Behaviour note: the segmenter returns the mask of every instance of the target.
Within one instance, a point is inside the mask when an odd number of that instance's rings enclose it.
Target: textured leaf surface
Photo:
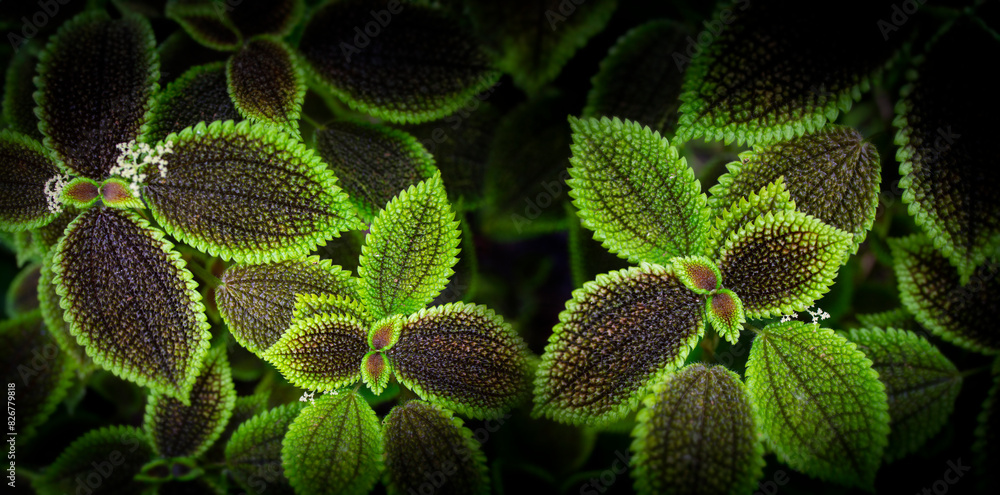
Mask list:
[[[204,460],[225,461],[225,449],[233,434],[240,425],[259,414],[266,412],[268,402],[270,398],[270,391],[265,391],[248,396],[236,397],[230,418],[216,441],[202,457]],[[234,379],[239,380],[235,375]]]
[[[262,481],[268,493],[292,494],[292,490],[284,473],[281,462],[282,442],[290,425],[305,406],[301,403],[291,403],[270,410],[252,418],[240,426],[233,435],[226,447],[226,465],[240,486],[247,490],[258,490]]]
[[[292,321],[303,320],[317,316],[329,314],[350,316],[364,325],[372,321],[366,307],[358,301],[347,296],[330,294],[298,294],[295,298]]]
[[[730,21],[718,34],[708,30],[710,44],[705,47],[698,41],[699,52],[691,59],[675,53],[674,62],[687,66],[677,135],[684,140],[700,137],[751,144],[773,142],[817,130],[827,122],[835,120],[839,112],[848,110],[868,87],[868,77],[887,63],[907,35],[896,31],[884,39],[878,22],[892,13],[889,0],[852,0],[843,2],[835,9],[790,9],[782,1],[738,1],[726,6]],[[852,33],[833,42],[827,34],[832,32]],[[901,28],[907,32],[914,23],[904,23]]]
[[[634,263],[643,262],[666,264],[672,257],[702,253],[707,236],[709,223],[705,197],[693,172],[666,139],[637,123],[608,118],[583,120],[571,118],[570,123],[574,133],[570,173],[571,194],[584,226],[594,231],[595,238],[604,242],[605,247]]]
[[[433,158],[415,138],[405,132],[371,124],[348,122],[336,122],[315,131],[316,150],[340,180],[343,188],[366,221],[371,222],[379,211],[401,192],[423,180],[432,178],[436,171]]]
[[[1000,112],[1000,97],[983,79],[973,63],[978,53],[995,52],[1000,46],[1000,41],[969,19],[958,20],[930,49],[922,65],[918,67],[915,81],[902,90],[903,98],[896,108],[898,116],[894,124],[899,130],[895,142],[900,146],[896,155],[902,177],[903,201],[909,204],[909,212],[950,262],[958,268],[964,283],[976,268],[988,260],[1000,261],[1000,192],[994,185],[1000,182],[1000,172],[996,166],[998,160],[992,116]]]
[[[219,62],[192,67],[178,78],[169,84],[164,91],[157,95],[156,104],[150,118],[146,140],[151,143],[162,140],[172,133],[181,131],[200,122],[210,123],[215,121],[242,120],[229,95],[226,80],[225,63]]]
[[[938,349],[915,333],[891,329],[884,330],[878,329],[852,330],[846,336],[873,362],[872,367],[879,375],[879,379],[885,386],[888,399],[891,431],[885,457],[887,461],[895,460],[916,451],[948,422],[962,384],[962,378],[958,370]]]
[[[53,279],[51,258],[55,252],[50,252],[41,266],[38,282],[38,299],[40,310],[48,329],[62,351],[73,359],[81,371],[87,372],[94,368],[94,363],[87,354],[85,348],[81,346],[71,332],[69,323],[64,320],[64,310],[59,303],[61,299],[52,280]]]
[[[825,224],[815,218],[797,211],[780,211],[761,216],[731,235],[720,250],[719,267],[723,275],[723,285],[738,294],[743,303],[748,318],[762,318],[804,310],[830,288],[841,264],[845,261],[852,238],[846,233]]]
[[[503,319],[484,306],[454,303],[423,310],[409,317],[403,324],[398,342],[385,353],[392,362],[397,379],[423,399],[429,400],[474,418],[497,417],[528,397],[530,383],[529,352],[525,343]]]
[[[914,235],[906,238],[890,240],[895,271],[899,286],[900,299],[918,323],[940,337],[958,346],[981,353],[994,354],[1000,351],[1000,329],[992,324],[983,324],[1000,318],[1000,307],[997,303],[996,294],[1000,293],[1000,265],[991,262],[981,266],[972,273],[968,284],[961,286],[959,274],[924,235]]]
[[[668,54],[684,50],[685,36],[691,34],[680,23],[667,20],[653,20],[633,29],[621,37],[602,62],[599,71],[592,81],[593,86],[589,94],[583,116],[587,118],[604,116],[630,120],[649,127],[663,135],[670,135],[676,124],[683,79],[683,68],[676,65]]]
[[[871,490],[888,439],[889,419],[886,391],[872,367],[872,362],[849,341],[818,325],[793,321],[768,326],[758,333],[751,349],[747,369],[747,387],[753,406],[755,419],[768,447],[775,452],[780,460],[797,470],[820,479]]]
[[[514,77],[515,84],[530,94],[536,93],[542,86],[554,79],[578,49],[584,46],[590,38],[601,31],[610,18],[616,7],[615,0],[595,0],[570,4],[554,0],[535,1],[520,0],[505,2],[476,1],[466,3],[479,35],[488,41],[492,50],[497,53],[497,66]]]
[[[681,365],[704,331],[704,298],[687,289],[670,268],[645,264],[639,267],[601,275],[574,292],[553,332],[545,349],[535,382],[535,415],[544,415],[565,423],[595,425],[609,425],[635,410],[651,385]]]
[[[34,248],[37,249],[40,256],[46,256],[58,243],[64,235],[69,224],[79,215],[80,211],[70,205],[64,205],[61,211],[52,221],[41,227],[31,231],[31,240]]]
[[[798,210],[818,218],[824,222],[854,235],[853,248],[855,253],[874,222],[878,199],[881,171],[879,156],[875,146],[865,141],[859,132],[849,127],[829,126],[816,132],[756,149],[741,155],[741,162],[730,164],[728,173],[719,178],[719,183],[711,189],[710,206],[722,209],[783,177],[783,182]]]
[[[898,330],[915,330],[915,323],[913,315],[905,308],[901,307],[896,309],[875,313],[859,314],[855,315],[862,328],[894,328]]]
[[[337,96],[353,108],[389,121],[414,123],[440,118],[452,113],[473,96],[496,82],[500,74],[491,68],[491,62],[472,36],[465,32],[457,22],[428,7],[410,3],[395,4],[394,11],[359,0],[347,0],[327,4],[314,13],[305,29],[299,48],[317,78]],[[377,31],[376,36],[365,35],[370,25],[372,33]]]
[[[33,94],[36,89],[33,79],[36,75],[36,67],[38,60],[38,51],[29,45],[17,50],[12,58],[6,71],[3,95],[3,117],[12,130],[27,135],[35,140],[42,141],[43,137],[38,129],[38,119],[34,112],[35,104]]]
[[[45,137],[45,145],[56,152],[70,171],[98,181],[106,178],[120,152],[115,146],[136,140],[146,119],[159,76],[159,65],[155,52],[155,38],[147,20],[131,14],[113,21],[105,12],[86,12],[75,17],[62,26],[40,57],[38,87],[35,97],[41,130]]]
[[[758,216],[771,212],[777,213],[782,210],[795,210],[795,204],[785,186],[783,176],[757,191],[751,192],[743,197],[734,200],[732,204],[721,206],[716,201],[714,213],[717,215],[712,225],[706,252],[710,258],[718,258],[720,249],[725,245],[727,239],[745,225],[754,221]]]
[[[367,341],[367,328],[365,324],[349,316],[328,314],[294,322],[279,340],[264,353],[263,357],[277,368],[292,384],[305,389],[329,391],[353,384],[361,379],[361,362],[369,348]]]
[[[147,222],[132,212],[95,207],[80,215],[71,225],[52,258],[54,284],[72,332],[95,363],[121,377],[185,402],[199,372],[203,355],[208,346],[209,333],[200,296],[184,262],[161,232],[150,227]]]
[[[464,494],[488,495],[490,491],[487,475],[486,461],[479,444],[462,421],[437,405],[419,400],[413,400],[392,409],[383,421],[385,462],[389,493],[403,495],[418,490],[427,482],[426,473],[443,473],[445,481],[436,493],[457,495]]]
[[[757,433],[749,398],[739,376],[721,366],[707,367],[700,364],[694,364],[679,371],[656,386],[644,402],[646,406],[637,416],[638,423],[633,432],[633,473],[637,492],[649,494],[666,493],[751,493],[756,489],[764,465],[763,447]]]
[[[196,248],[212,255],[241,262],[261,263],[304,256],[320,244],[346,230],[362,228],[354,210],[330,173],[315,154],[299,142],[270,126],[228,122],[198,125],[166,139],[172,143],[166,176],[155,176],[145,189],[147,202],[154,217],[168,233]]]
[[[58,202],[51,204],[55,200],[49,197],[50,187],[50,180],[61,175],[61,171],[51,153],[33,139],[25,135],[4,129],[0,134],[0,229],[7,231],[21,231],[43,226],[51,222],[62,208]]]
[[[706,295],[721,288],[721,275],[717,266],[709,259],[702,256],[674,257],[670,263],[674,273],[687,288],[698,294]]]
[[[252,352],[257,353],[263,352],[278,340],[291,323],[297,294],[328,294],[337,296],[356,297],[356,283],[346,271],[326,260],[314,257],[257,265],[234,265],[226,270],[216,291],[216,303],[231,332],[238,342]]]
[[[196,1],[180,0],[170,0],[166,6],[166,16],[175,21],[194,39],[203,45],[216,50],[228,51],[237,49],[242,42],[243,37],[230,18],[222,13],[229,4],[220,4],[205,0]]]
[[[101,483],[90,492],[94,495],[132,493],[140,493],[144,485],[133,480],[133,476],[139,473],[144,464],[156,456],[143,431],[136,428],[124,426],[112,426],[97,430],[93,430],[78,438],[63,451],[52,465],[47,468],[39,484],[46,489],[41,492],[64,493],[74,493],[79,487],[79,481],[96,472],[93,463],[116,462],[107,477],[102,477]]]
[[[706,318],[720,336],[732,344],[736,344],[743,326],[746,320],[743,304],[739,297],[729,289],[723,289],[708,297],[706,303]]]
[[[245,117],[257,122],[273,123],[287,129],[294,134],[298,134],[298,119],[306,90],[304,75],[297,65],[289,47],[279,39],[271,37],[258,37],[248,41],[228,61],[226,71],[229,93],[239,113]]]
[[[201,372],[191,391],[189,405],[183,404],[176,399],[156,393],[151,394],[146,409],[144,428],[155,450],[163,457],[196,457],[207,450],[217,439],[230,419],[235,404],[236,394],[224,346],[208,351]]]
[[[433,178],[412,186],[392,200],[372,223],[362,250],[359,272],[360,279],[358,291],[360,299],[367,304],[374,319],[395,314],[408,315],[424,307],[444,289],[457,261],[460,227],[450,206],[440,175],[436,174]]]
[[[376,484],[382,465],[382,429],[376,414],[360,395],[350,390],[324,395],[302,411],[292,423],[282,443],[282,463],[287,477],[297,493],[344,495],[367,493]]]

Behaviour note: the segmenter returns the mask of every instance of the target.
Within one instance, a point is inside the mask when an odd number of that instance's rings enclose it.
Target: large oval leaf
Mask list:
[[[85,348],[81,346],[71,332],[69,323],[64,319],[64,310],[60,304],[61,298],[56,291],[56,288],[52,281],[53,277],[52,272],[53,268],[52,259],[55,251],[51,251],[42,263],[38,283],[38,300],[42,316],[49,330],[61,349],[76,362],[78,369],[84,373],[90,372],[94,367],[94,363],[87,354]]]
[[[454,303],[423,310],[409,317],[403,324],[398,342],[385,353],[392,363],[397,379],[421,397],[472,417],[481,418],[499,416],[525,399],[529,393],[530,379],[529,353],[526,344],[502,318],[484,306]]]
[[[535,382],[534,414],[547,416],[562,422],[595,426],[613,423],[637,408],[650,386],[681,365],[704,331],[704,298],[688,289],[669,267],[645,264],[639,267],[601,275],[574,292],[553,332],[545,349]]]
[[[350,385],[360,380],[362,359],[369,350],[367,339],[368,331],[367,325],[350,316],[329,314],[295,321],[282,337],[263,354],[263,358],[279,369],[288,381],[297,386],[305,389],[327,391]]]
[[[62,209],[62,205],[52,190],[56,181],[62,179],[62,174],[58,165],[52,154],[33,139],[25,135],[6,130],[0,131],[0,230],[9,231],[21,231],[44,226],[51,222]]]
[[[687,493],[712,494],[753,493],[764,467],[763,448],[756,429],[749,399],[739,376],[721,366],[707,367],[700,364],[694,364],[681,370],[656,386],[652,394],[645,399],[645,408],[638,413],[632,448],[636,455],[633,470],[637,492],[642,494]]]
[[[335,94],[353,108],[393,122],[420,122],[440,118],[452,113],[470,98],[495,83],[500,74],[491,68],[491,63],[472,37],[456,22],[433,9],[414,3],[393,3],[380,10],[365,0],[346,0],[329,3],[314,13],[304,31],[299,48],[317,78]]]
[[[209,122],[241,119],[228,93],[224,63],[217,62],[193,67],[171,83],[157,95],[156,104],[151,115],[146,140],[150,142],[160,141],[175,132],[181,132],[184,128],[195,125],[200,122]]]
[[[259,491],[263,488],[269,493],[292,495],[293,492],[284,473],[281,461],[282,442],[291,424],[305,405],[297,402],[284,405],[255,416],[241,425],[235,432],[226,446],[225,453],[227,467],[240,486],[249,491]]]
[[[752,346],[747,366],[747,386],[758,427],[768,447],[774,451],[780,460],[795,469],[821,479],[872,490],[875,476],[889,435],[889,417],[886,391],[870,361],[853,343],[818,325],[793,321],[768,326],[759,332]]]
[[[252,352],[260,354],[276,342],[291,323],[297,294],[325,294],[356,298],[356,282],[348,272],[326,260],[313,256],[308,258],[257,265],[234,265],[226,270],[216,291],[216,302],[222,316],[230,331],[239,343]]]
[[[74,174],[102,181],[114,166],[120,153],[117,145],[134,141],[139,137],[150,107],[159,76],[153,31],[145,18],[130,14],[114,20],[104,11],[89,11],[75,17],[62,26],[41,55],[39,65],[38,90],[35,94],[42,133],[47,147],[55,151]]]
[[[392,409],[383,421],[385,462],[389,493],[402,495],[420,491],[422,486],[430,482],[437,489],[435,493],[461,495],[465,494],[488,495],[491,489],[487,478],[486,459],[468,427],[464,427],[462,421],[437,405],[418,400],[413,400]]]
[[[203,45],[212,49],[228,51],[237,49],[244,38],[225,12],[226,8],[232,8],[228,2],[219,3],[208,0],[171,0],[166,3],[165,13],[167,17],[175,21],[194,39]]]
[[[251,39],[240,48],[228,61],[226,71],[229,93],[238,111],[245,117],[257,122],[274,123],[298,135],[298,120],[306,89],[303,73],[297,65],[289,47],[279,39],[265,36]]]
[[[260,263],[305,256],[318,245],[346,230],[363,228],[346,196],[337,185],[336,178],[325,167],[317,156],[298,141],[270,126],[228,121],[197,125],[165,139],[172,144],[165,176],[156,174],[145,189],[145,196],[153,216],[167,232],[188,244],[212,255],[241,262]]]
[[[730,236],[746,225],[753,222],[756,218],[769,212],[777,212],[783,210],[795,210],[795,204],[785,186],[783,176],[757,191],[752,192],[743,197],[736,200],[727,207],[716,208],[715,212],[717,215],[711,228],[705,254],[712,259],[718,259],[721,249]]]
[[[183,260],[160,231],[153,229],[138,215],[128,211],[94,207],[80,215],[68,228],[52,259],[53,280],[72,333],[98,365],[121,377],[187,403],[188,395],[201,368],[202,357],[208,347],[209,334],[201,298]]]
[[[93,430],[74,440],[45,471],[43,476],[34,485],[42,493],[76,493],[80,488],[81,479],[85,483],[86,493],[94,495],[115,495],[125,493],[141,493],[145,486],[133,478],[149,460],[156,456],[144,433],[135,427],[112,426],[97,430]]]
[[[376,484],[382,465],[382,429],[376,414],[360,395],[352,391],[342,391],[325,395],[303,410],[292,423],[282,443],[281,457],[286,476],[297,493],[340,495],[366,494]]]

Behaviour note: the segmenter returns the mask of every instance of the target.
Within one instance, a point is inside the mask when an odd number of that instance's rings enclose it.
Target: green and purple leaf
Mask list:
[[[367,341],[367,324],[347,315],[326,314],[303,320],[295,320],[278,341],[264,352],[262,357],[273,365],[295,386],[311,390],[329,391],[354,384],[362,378],[362,361],[369,349]]]
[[[243,43],[243,37],[230,18],[225,13],[225,9],[229,4],[215,2],[211,0],[170,0],[166,5],[166,16],[175,21],[195,40],[199,43],[214,50],[227,51],[235,50]]]
[[[248,40],[227,62],[226,73],[229,95],[241,115],[255,122],[271,123],[286,129],[295,136],[299,134],[297,122],[306,92],[305,77],[295,60],[290,48],[278,38],[263,36]]]
[[[737,199],[730,205],[715,208],[716,217],[712,225],[705,253],[711,258],[717,259],[721,248],[725,245],[727,239],[746,224],[751,223],[758,217],[767,213],[776,213],[783,210],[795,210],[796,205],[785,186],[783,176],[757,191]]]
[[[290,33],[302,16],[305,6],[303,0],[242,0],[238,2],[228,0],[231,6],[227,8],[227,15],[232,22],[243,35],[248,37],[260,34],[270,34],[282,37]]]
[[[64,311],[60,303],[61,299],[52,281],[53,277],[52,250],[41,265],[40,275],[38,281],[38,301],[41,312],[49,331],[62,351],[76,362],[77,368],[85,374],[94,369],[94,363],[86,353],[86,349],[79,344],[71,332],[70,325],[64,318]]]
[[[193,67],[171,82],[158,96],[148,126],[148,131],[145,137],[146,142],[154,143],[197,123],[232,120],[239,121],[241,117],[228,93],[225,65],[222,61]]]
[[[0,132],[0,231],[22,231],[42,227],[53,221],[63,209],[62,205],[53,193],[53,182],[61,179],[63,175],[59,164],[52,153],[35,140],[25,135],[5,129]]]
[[[225,452],[226,466],[239,485],[248,491],[259,489],[262,481],[269,493],[291,495],[293,492],[284,473],[281,456],[282,442],[290,426],[306,405],[299,403],[291,403],[270,410],[255,416],[239,426],[226,446]]]
[[[739,338],[743,325],[746,321],[745,311],[741,300],[736,293],[727,289],[721,289],[714,294],[708,296],[706,303],[706,318],[720,336],[727,340],[731,344],[735,345]]]
[[[41,141],[43,137],[38,128],[38,119],[34,112],[36,106],[33,96],[36,87],[33,79],[36,75],[36,68],[38,61],[38,52],[34,44],[20,47],[11,58],[10,63],[6,70],[5,81],[3,93],[3,106],[2,113],[11,130],[28,136],[37,141]]]
[[[74,493],[79,489],[81,480],[96,472],[93,464],[106,462],[112,467],[106,477],[101,476],[101,483],[92,489],[87,486],[90,495],[115,495],[125,493],[141,493],[145,485],[133,479],[146,463],[157,457],[143,431],[135,427],[121,426],[112,426],[96,430],[92,430],[72,442],[45,471],[41,478],[33,483],[40,493]]]

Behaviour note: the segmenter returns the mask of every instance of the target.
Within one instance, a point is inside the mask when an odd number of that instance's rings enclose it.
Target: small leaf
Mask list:
[[[154,458],[155,454],[142,430],[127,426],[112,426],[96,430],[92,430],[73,441],[45,471],[36,487],[41,493],[76,493],[80,485],[80,481],[96,475],[101,477],[100,483],[95,487],[87,486],[87,493],[94,495],[132,493],[140,493],[146,485],[132,479],[147,462]],[[107,476],[101,476],[94,464],[104,466],[109,466]]]
[[[673,272],[687,288],[698,294],[707,295],[721,288],[721,274],[717,266],[709,259],[702,256],[692,256],[688,257],[678,257],[670,260]]]
[[[570,124],[574,132],[570,173],[571,196],[584,226],[594,231],[595,239],[603,241],[606,248],[633,263],[644,262],[666,264],[673,257],[702,253],[708,233],[708,212],[705,207],[706,199],[692,170],[669,142],[658,134],[633,122],[607,119],[578,120],[571,117]]]
[[[704,331],[704,298],[686,288],[669,267],[644,264],[642,266],[601,275],[574,292],[550,338],[535,380],[535,416],[543,415],[565,423],[594,426],[611,424],[635,410],[651,385],[681,365]]]
[[[503,319],[484,306],[455,303],[422,310],[408,318],[401,329],[399,341],[385,353],[392,363],[397,379],[420,397],[474,418],[498,417],[527,397],[530,383],[529,352],[525,343]]]
[[[241,115],[255,122],[273,123],[286,129],[295,135],[299,134],[297,122],[305,95],[306,89],[303,73],[297,65],[289,47],[278,38],[264,36],[248,40],[229,60],[226,67],[226,76],[230,95],[237,109]]]
[[[913,315],[904,307],[900,307],[895,309],[876,313],[860,314],[856,314],[855,317],[863,328],[894,328],[900,330],[916,330],[916,326]]]
[[[21,231],[41,227],[53,221],[62,209],[59,199],[52,194],[54,183],[60,180],[62,175],[59,165],[51,153],[31,137],[4,129],[0,134],[0,230],[9,231]]]
[[[143,209],[145,206],[140,198],[133,191],[128,181],[116,177],[112,177],[104,181],[99,187],[97,192],[100,197],[102,204],[110,208],[127,209]]]
[[[146,18],[130,14],[115,20],[102,11],[86,11],[61,26],[40,57],[35,98],[45,145],[57,153],[73,174],[96,180],[104,180],[115,165],[120,152],[116,145],[135,141],[139,136],[151,106],[159,75],[159,64],[156,56],[154,34]]]
[[[710,191],[709,205],[718,209],[724,208],[756,192],[779,178],[784,178],[783,183],[798,210],[818,218],[824,222],[854,235],[852,252],[856,253],[874,222],[881,178],[880,158],[874,145],[865,141],[859,132],[849,127],[829,126],[818,131],[740,154],[741,161],[728,164],[728,171]]]
[[[996,294],[1000,293],[1000,265],[992,262],[979,266],[971,275],[968,283],[962,286],[958,271],[932,244],[923,234],[889,240],[901,299],[904,307],[911,313],[919,324],[941,338],[957,346],[980,353],[993,354],[1000,352],[1000,335],[992,325],[983,323],[995,321],[1000,316],[1000,307],[996,302]]]
[[[22,45],[10,59],[10,64],[7,68],[3,93],[3,118],[8,124],[11,130],[28,136],[37,141],[41,141],[43,137],[38,128],[38,119],[34,112],[36,106],[33,96],[36,86],[33,79],[36,75],[36,68],[38,61],[38,52],[33,45]]]
[[[793,321],[768,326],[759,332],[751,348],[747,369],[747,386],[758,427],[768,447],[776,453],[780,461],[801,472],[825,480],[873,491],[873,483],[889,434],[889,417],[886,391],[869,359],[849,341],[818,325]]]
[[[7,316],[14,317],[29,313],[39,308],[39,283],[41,267],[41,263],[33,263],[16,274],[7,289],[5,300],[5,308]]]
[[[851,241],[850,235],[801,212],[786,210],[760,216],[729,236],[720,250],[719,267],[723,275],[723,285],[738,294],[743,303],[748,318],[762,318],[806,310],[833,284],[837,271],[846,258]]]
[[[262,357],[280,370],[287,380],[294,385],[305,389],[328,391],[353,384],[362,378],[361,363],[369,349],[367,342],[367,325],[349,316],[328,314],[304,320],[295,321],[278,341],[264,352]]]
[[[371,318],[365,305],[348,296],[332,294],[296,294],[292,318],[291,322],[328,314],[349,316],[363,324],[370,322]]]
[[[957,368],[934,346],[914,333],[889,328],[884,331],[880,329],[852,330],[846,335],[873,363],[872,367],[879,375],[879,380],[885,385],[888,398],[891,431],[888,446],[884,455],[886,461],[890,462],[917,451],[948,422],[962,384],[962,378]]]
[[[145,190],[146,199],[154,218],[174,237],[204,252],[239,262],[261,263],[304,256],[320,244],[344,231],[363,227],[333,176],[314,153],[284,133],[270,126],[226,121],[206,126],[202,123],[166,138],[166,142],[172,144],[166,175],[158,175],[150,181]]]
[[[304,10],[304,2],[300,0],[242,0],[238,2],[230,0],[227,10],[228,16],[241,33],[246,36],[252,36],[260,34],[272,34],[281,37],[285,36],[296,26]]]
[[[428,7],[412,3],[396,3],[378,11],[367,1],[349,0],[328,3],[312,14],[303,34],[299,48],[315,77],[334,94],[352,108],[389,121],[415,123],[441,118],[454,112],[471,97],[495,83],[501,74],[492,69],[490,60],[475,42],[475,38],[464,31],[459,23]]]
[[[263,352],[278,340],[291,323],[297,294],[328,294],[334,296],[356,297],[356,282],[349,273],[325,260],[313,257],[258,265],[233,265],[226,270],[216,291],[216,302],[223,318],[232,334],[241,345],[256,354]]]
[[[242,120],[228,92],[225,65],[222,61],[208,64],[192,67],[171,83],[156,96],[156,104],[151,115],[145,140],[151,144],[162,140],[172,133],[181,132],[184,128],[195,125],[200,122],[210,123],[215,121]]]
[[[395,314],[408,315],[422,308],[439,294],[445,287],[457,260],[460,226],[450,206],[439,173],[433,177],[409,188],[390,201],[372,223],[363,248],[359,270],[360,281],[358,291],[360,299],[366,303],[375,319]]]
[[[185,402],[198,374],[210,337],[202,303],[191,275],[180,256],[160,231],[151,228],[147,222],[133,212],[95,207],[81,214],[67,229],[52,258],[53,280],[72,333],[96,363],[120,377]]]
[[[764,465],[764,451],[758,436],[749,398],[739,376],[721,366],[706,367],[697,363],[684,368],[657,385],[645,400],[646,407],[639,412],[633,435],[632,449],[635,454],[632,467],[638,493],[647,494],[674,493],[751,493],[758,488],[757,481],[761,478]]]
[[[362,380],[368,387],[374,395],[378,396],[384,391],[392,376],[392,362],[380,351],[373,350],[367,353],[363,358],[361,363],[360,370]]]
[[[376,414],[360,395],[351,390],[325,395],[303,410],[292,423],[282,443],[282,463],[287,477],[297,493],[341,495],[365,494],[376,484],[382,465],[382,429]]]
[[[229,51],[237,49],[244,39],[229,17],[225,15],[223,9],[229,4],[220,4],[210,0],[197,0],[193,1],[177,0],[170,0],[166,5],[166,16],[175,21],[194,39],[203,45],[216,50]]]
[[[712,226],[706,251],[709,257],[717,259],[723,246],[728,238],[745,225],[754,221],[758,216],[771,212],[776,213],[783,210],[796,210],[796,205],[785,186],[783,176],[756,192],[751,192],[745,196],[737,199],[730,205],[719,206],[719,202],[715,203],[715,212],[717,216]]]
[[[746,321],[745,313],[742,301],[734,292],[727,289],[721,289],[716,293],[709,296],[706,302],[706,318],[720,336],[724,338],[734,346],[737,342],[743,325]]]
[[[236,394],[224,346],[210,351],[206,356],[201,372],[191,391],[190,404],[186,405],[173,398],[154,392],[150,396],[144,419],[144,427],[156,452],[163,457],[198,457],[216,441],[230,419],[236,398]]]
[[[385,466],[389,494],[402,495],[417,492],[429,481],[439,490],[435,493],[488,495],[490,491],[485,458],[479,445],[468,428],[450,412],[434,404],[418,400],[412,400],[392,409],[383,421],[384,437]]]
[[[85,348],[81,346],[71,332],[70,325],[64,318],[64,310],[60,304],[61,298],[56,291],[56,287],[52,282],[53,277],[52,273],[53,269],[52,258],[55,251],[51,251],[42,263],[38,281],[38,298],[41,314],[48,328],[61,350],[75,361],[79,370],[85,374],[94,369],[94,363],[87,354]]]
[[[371,222],[390,200],[401,192],[423,180],[432,178],[436,171],[433,158],[414,137],[402,131],[372,124],[348,122],[336,122],[316,130],[315,135],[316,150],[341,181],[343,188],[366,221]]]
[[[78,177],[71,180],[62,188],[58,197],[60,203],[75,207],[80,210],[84,210],[89,208],[97,202],[101,196],[100,189],[100,184],[93,180],[85,177]]]
[[[292,494],[292,490],[284,473],[281,462],[282,442],[290,425],[304,408],[304,404],[296,402],[284,405],[255,416],[239,426],[226,446],[225,454],[227,467],[239,485],[249,492],[260,489],[260,483],[263,482],[268,493]]]
[[[368,338],[368,342],[371,349],[376,350],[387,350],[394,346],[398,341],[400,337],[405,318],[398,316],[393,316],[384,319],[372,325],[369,331]]]
[[[676,124],[684,71],[668,54],[682,51],[686,42],[685,36],[692,34],[678,22],[667,20],[653,20],[632,29],[620,38],[601,63],[598,73],[594,76],[583,114],[583,118],[614,117],[630,120],[649,127],[663,135],[671,135]],[[649,54],[659,54],[655,58]]]
[[[959,271],[962,283],[966,283],[977,266],[1000,259],[1000,193],[994,185],[1000,182],[995,147],[995,133],[991,132],[992,116],[1000,113],[1000,97],[977,71],[975,61],[980,53],[996,52],[1000,45],[995,33],[984,29],[970,17],[962,17],[935,41],[912,77],[914,82],[901,90],[902,99],[896,106],[897,117],[893,125],[899,129],[894,142],[900,146],[896,153],[903,192],[903,202],[908,204],[908,211],[938,249]]]

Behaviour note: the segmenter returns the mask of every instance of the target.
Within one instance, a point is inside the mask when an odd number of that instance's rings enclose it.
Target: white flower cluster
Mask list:
[[[304,402],[309,401],[307,402],[313,403],[314,401],[314,396],[315,392],[311,392],[305,391],[307,392],[304,392],[302,397],[298,398],[300,402]]]
[[[820,321],[830,318],[830,314],[818,307],[817,306],[815,311],[809,308],[806,309],[806,312],[808,312],[812,318],[811,323],[817,323]],[[792,321],[793,317],[797,315],[797,314],[782,316],[780,322],[782,323]]]
[[[68,176],[61,174],[57,174],[46,181],[43,190],[46,198],[48,210],[52,213],[60,213],[62,201],[61,196],[63,190],[71,180]]]
[[[161,178],[165,177],[167,173],[167,160],[162,156],[172,152],[172,142],[156,145],[155,149],[144,143],[137,143],[133,140],[127,143],[119,143],[116,147],[121,151],[116,160],[116,164],[110,171],[110,175],[117,175],[129,181],[131,191],[136,198],[140,196],[139,186],[146,180],[147,174],[140,172],[148,166],[155,166]]]

